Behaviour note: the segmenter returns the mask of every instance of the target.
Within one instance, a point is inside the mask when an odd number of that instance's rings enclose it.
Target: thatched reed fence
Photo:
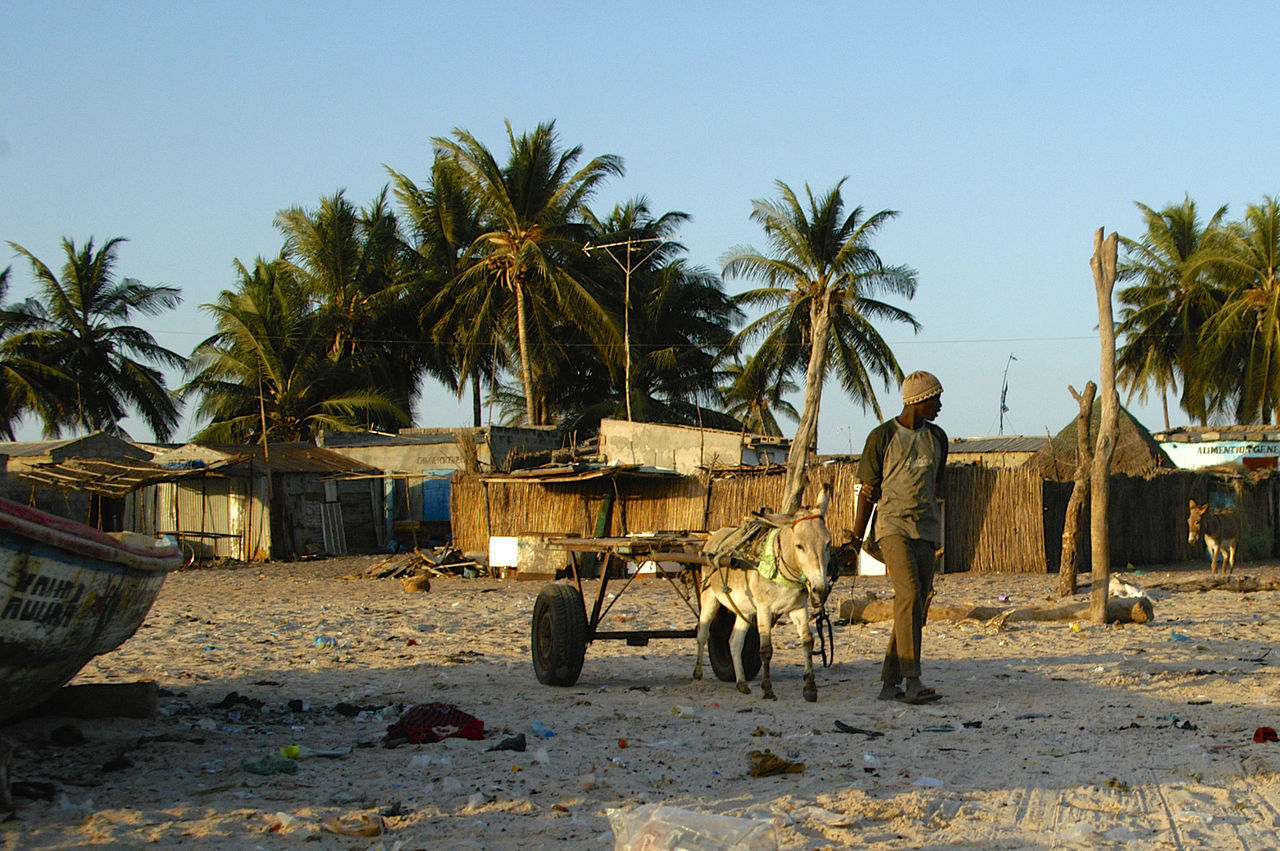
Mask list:
[[[1045,557],[1045,529],[1043,503],[1043,481],[1039,474],[1015,468],[988,468],[976,466],[952,466],[947,471],[945,510],[945,566],[947,571],[1047,573]]]
[[[722,472],[700,477],[651,477],[620,474],[565,482],[532,481],[459,474],[453,480],[451,509],[454,545],[466,551],[486,551],[490,536],[551,535],[594,536],[603,503],[612,498],[606,536],[640,532],[708,530],[737,523],[751,511],[779,505],[784,481],[781,467],[763,470]],[[1046,480],[1033,470],[954,465],[947,472],[945,565],[947,571],[1048,573],[1058,570],[1069,484]],[[1168,563],[1199,557],[1187,544],[1186,522],[1188,498],[1234,505],[1240,510],[1246,533],[1240,558],[1267,558],[1277,553],[1277,477],[1252,478],[1190,471],[1172,471],[1145,478],[1114,475],[1111,486],[1110,548],[1114,567]],[[806,502],[812,505],[824,484],[834,487],[828,522],[837,545],[848,539],[852,520],[856,464],[842,461],[812,467]],[[1081,524],[1080,569],[1089,570],[1088,517]]]

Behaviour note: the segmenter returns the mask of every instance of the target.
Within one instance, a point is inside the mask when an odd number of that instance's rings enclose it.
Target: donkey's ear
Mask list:
[[[832,492],[832,486],[829,484],[824,484],[818,501],[817,508],[821,513],[825,515],[830,503]]]

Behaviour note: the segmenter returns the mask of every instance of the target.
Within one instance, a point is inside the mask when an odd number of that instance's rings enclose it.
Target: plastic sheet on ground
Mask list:
[[[606,811],[614,834],[614,851],[639,851],[651,849],[687,849],[691,851],[719,851],[723,849],[742,849],[746,851],[773,851],[779,847],[776,824],[771,821],[704,813],[660,804],[647,804],[628,811],[610,808]]]

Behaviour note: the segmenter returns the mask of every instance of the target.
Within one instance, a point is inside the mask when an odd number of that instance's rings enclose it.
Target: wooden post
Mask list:
[[[1077,462],[1072,490],[1066,510],[1062,542],[1062,553],[1059,570],[1058,597],[1074,596],[1076,590],[1077,574],[1077,546],[1080,518],[1090,486],[1092,455],[1090,428],[1096,385],[1090,381],[1085,384],[1084,393],[1078,393],[1070,385],[1068,389],[1079,405],[1077,441]]]
[[[598,538],[608,535],[610,528],[615,495],[613,491],[606,491],[598,510],[594,530],[594,536]],[[585,578],[599,578],[599,554],[595,552],[587,552],[582,554],[580,575]]]
[[[1101,345],[1101,417],[1091,475],[1091,551],[1093,584],[1091,595],[1090,617],[1095,623],[1106,623],[1110,562],[1108,526],[1110,462],[1114,451],[1117,427],[1118,401],[1115,384],[1115,334],[1111,301],[1116,274],[1118,237],[1114,232],[1104,240],[1102,227],[1095,232],[1093,255],[1090,262],[1096,287]]]

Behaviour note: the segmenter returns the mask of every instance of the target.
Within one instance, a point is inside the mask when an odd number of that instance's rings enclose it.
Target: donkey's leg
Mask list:
[[[1226,551],[1226,556],[1224,556],[1224,569],[1227,574],[1234,572],[1236,549],[1239,541],[1231,541],[1227,544]]]
[[[743,694],[750,694],[751,691],[746,679],[742,659],[742,655],[750,625],[749,621],[740,615],[735,618],[735,624],[730,636],[730,650],[735,672],[737,690]]]
[[[799,608],[794,609],[789,613],[803,647],[804,661],[804,684],[803,695],[806,701],[813,702],[817,701],[817,692],[813,664],[813,656],[814,636],[809,626],[808,609],[804,605]]]
[[[708,589],[703,589],[700,599],[700,613],[697,634],[697,654],[695,666],[692,679],[699,680],[703,678],[703,658],[709,635],[710,626],[720,607],[720,601],[713,592]]]
[[[762,666],[762,686],[763,698],[769,700],[776,700],[771,681],[771,659],[773,654],[772,631],[773,618],[769,607],[765,605],[758,605],[757,610],[757,626],[760,637],[760,654]]]
[[[1206,541],[1211,563],[1211,575],[1216,575],[1218,571],[1218,566],[1219,544],[1215,539],[1206,537]]]

